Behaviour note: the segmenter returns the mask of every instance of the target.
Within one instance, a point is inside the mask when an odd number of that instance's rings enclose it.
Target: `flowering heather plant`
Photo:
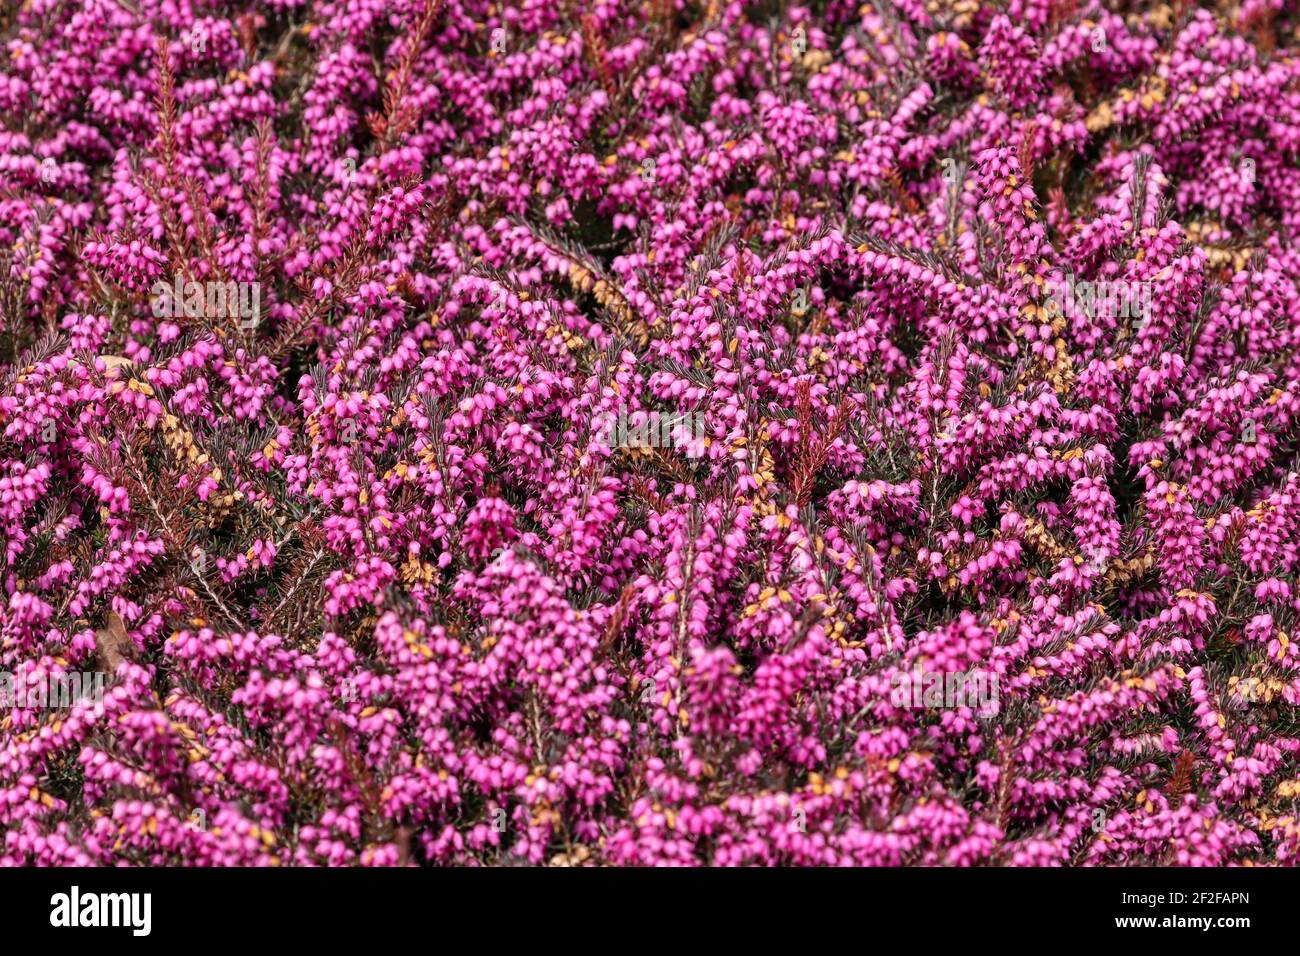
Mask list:
[[[227,0],[13,0],[0,11],[0,669],[24,687],[102,673],[97,693],[0,700],[0,864],[76,865],[1138,865],[1293,864],[1300,853],[1300,251],[1300,3],[1118,0],[831,0],[800,6],[738,0]]]

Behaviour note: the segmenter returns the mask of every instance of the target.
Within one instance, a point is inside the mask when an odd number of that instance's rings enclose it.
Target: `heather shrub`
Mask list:
[[[1292,638],[1300,605],[1300,341],[1300,13],[1292,0],[1207,4],[1049,0],[772,3],[712,0],[373,0],[162,3],[158,0],[27,0],[0,11],[0,831],[0,865],[1205,865],[1294,863],[1300,844],[1300,654]]]

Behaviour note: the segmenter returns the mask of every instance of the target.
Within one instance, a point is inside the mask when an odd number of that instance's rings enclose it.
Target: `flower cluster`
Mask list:
[[[102,674],[100,693],[0,699],[0,865],[1207,865],[1296,863],[1300,847],[1300,6],[1037,0],[768,4],[742,0],[229,0],[27,0],[0,11],[0,665],[11,682]]]

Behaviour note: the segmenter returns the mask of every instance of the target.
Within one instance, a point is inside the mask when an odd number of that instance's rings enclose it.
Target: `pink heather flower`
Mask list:
[[[0,865],[404,866],[411,865],[1295,865],[1300,858],[1300,743],[1287,710],[1300,704],[1300,485],[1294,452],[1300,421],[1300,73],[1293,4],[1251,0],[1226,13],[1140,2],[1124,9],[1015,0],[1003,11],[903,2],[788,7],[771,23],[744,4],[603,3],[243,0],[214,12],[76,0],[15,5],[0,34],[0,178]],[[99,692],[31,701],[10,689],[99,675]]]

